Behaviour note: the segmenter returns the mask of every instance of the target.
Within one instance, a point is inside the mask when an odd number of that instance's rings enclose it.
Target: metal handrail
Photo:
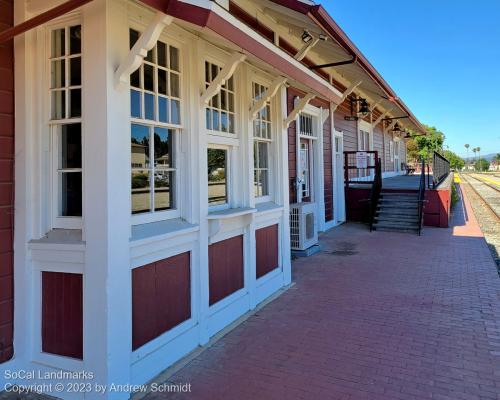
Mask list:
[[[433,158],[433,180],[432,185],[434,189],[438,187],[447,177],[450,171],[450,162],[444,157],[440,154],[434,151]]]
[[[418,233],[420,237],[421,233],[423,222],[423,207],[425,199],[426,182],[425,179],[425,160],[426,159],[422,158],[422,166],[421,171],[419,188],[418,203],[418,218],[419,224]]]

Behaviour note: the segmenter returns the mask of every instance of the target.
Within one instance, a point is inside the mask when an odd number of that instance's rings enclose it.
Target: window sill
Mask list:
[[[82,230],[78,229],[58,229],[60,228],[49,231],[43,238],[32,240],[29,243],[30,247],[37,247],[37,245],[80,245],[84,247],[85,243],[82,239]]]
[[[207,217],[209,224],[209,237],[211,238],[218,234],[221,230],[223,224],[228,220],[238,218],[249,218],[244,222],[249,223],[253,214],[257,212],[257,208],[244,207],[242,208],[232,208],[220,211],[210,212]]]
[[[268,214],[269,213],[280,212],[284,210],[284,207],[277,204],[273,202],[264,202],[256,205],[257,210],[257,214],[260,215]]]
[[[153,238],[156,240],[161,240],[180,235],[198,231],[200,226],[191,224],[180,218],[172,219],[132,226],[132,235],[129,241],[135,245],[139,245],[145,241],[149,241]]]
[[[228,219],[250,214],[257,212],[257,208],[246,207],[241,208],[231,208],[219,211],[215,211],[211,212],[207,215],[207,219],[212,220]]]

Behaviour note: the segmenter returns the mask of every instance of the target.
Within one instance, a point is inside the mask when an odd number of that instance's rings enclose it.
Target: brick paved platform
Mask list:
[[[425,228],[421,237],[389,232],[369,232],[365,226],[348,224],[321,236],[322,252],[310,258],[297,260],[293,266],[296,285],[231,332],[168,380],[172,382],[192,383],[193,393],[181,395],[150,395],[149,398],[225,399],[418,399],[467,400],[500,399],[500,281],[491,256],[470,207],[457,207],[451,229]]]

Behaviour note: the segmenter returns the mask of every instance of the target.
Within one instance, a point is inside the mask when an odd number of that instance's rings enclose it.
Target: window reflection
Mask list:
[[[227,150],[219,149],[209,148],[207,152],[208,168],[208,202],[210,206],[221,205],[228,203],[227,190],[227,178],[226,174],[227,168]]]

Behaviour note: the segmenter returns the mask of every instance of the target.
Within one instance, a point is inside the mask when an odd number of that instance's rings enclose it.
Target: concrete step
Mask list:
[[[393,197],[418,197],[418,193],[413,193],[395,192],[383,192],[383,190],[380,194],[382,195],[380,196]]]
[[[387,214],[384,214],[380,215],[376,215],[374,219],[377,221],[399,221],[413,223],[418,223],[418,215],[401,215]]]
[[[377,221],[375,225],[378,226],[401,227],[402,228],[418,228],[418,221],[405,221],[387,220],[379,221],[381,220]]]
[[[411,209],[418,210],[418,206],[416,204],[410,203],[400,203],[402,202],[394,203],[383,203],[379,202],[378,206],[377,204],[377,209],[382,209],[386,210],[395,209]]]
[[[385,204],[391,205],[393,204],[397,204],[401,203],[408,204],[418,205],[418,199],[410,199],[392,198],[388,199],[384,198],[381,198],[379,201],[380,203]]]
[[[418,216],[418,209],[405,208],[401,209],[384,208],[382,209],[378,209],[375,214],[378,215],[394,215],[413,216]]]

